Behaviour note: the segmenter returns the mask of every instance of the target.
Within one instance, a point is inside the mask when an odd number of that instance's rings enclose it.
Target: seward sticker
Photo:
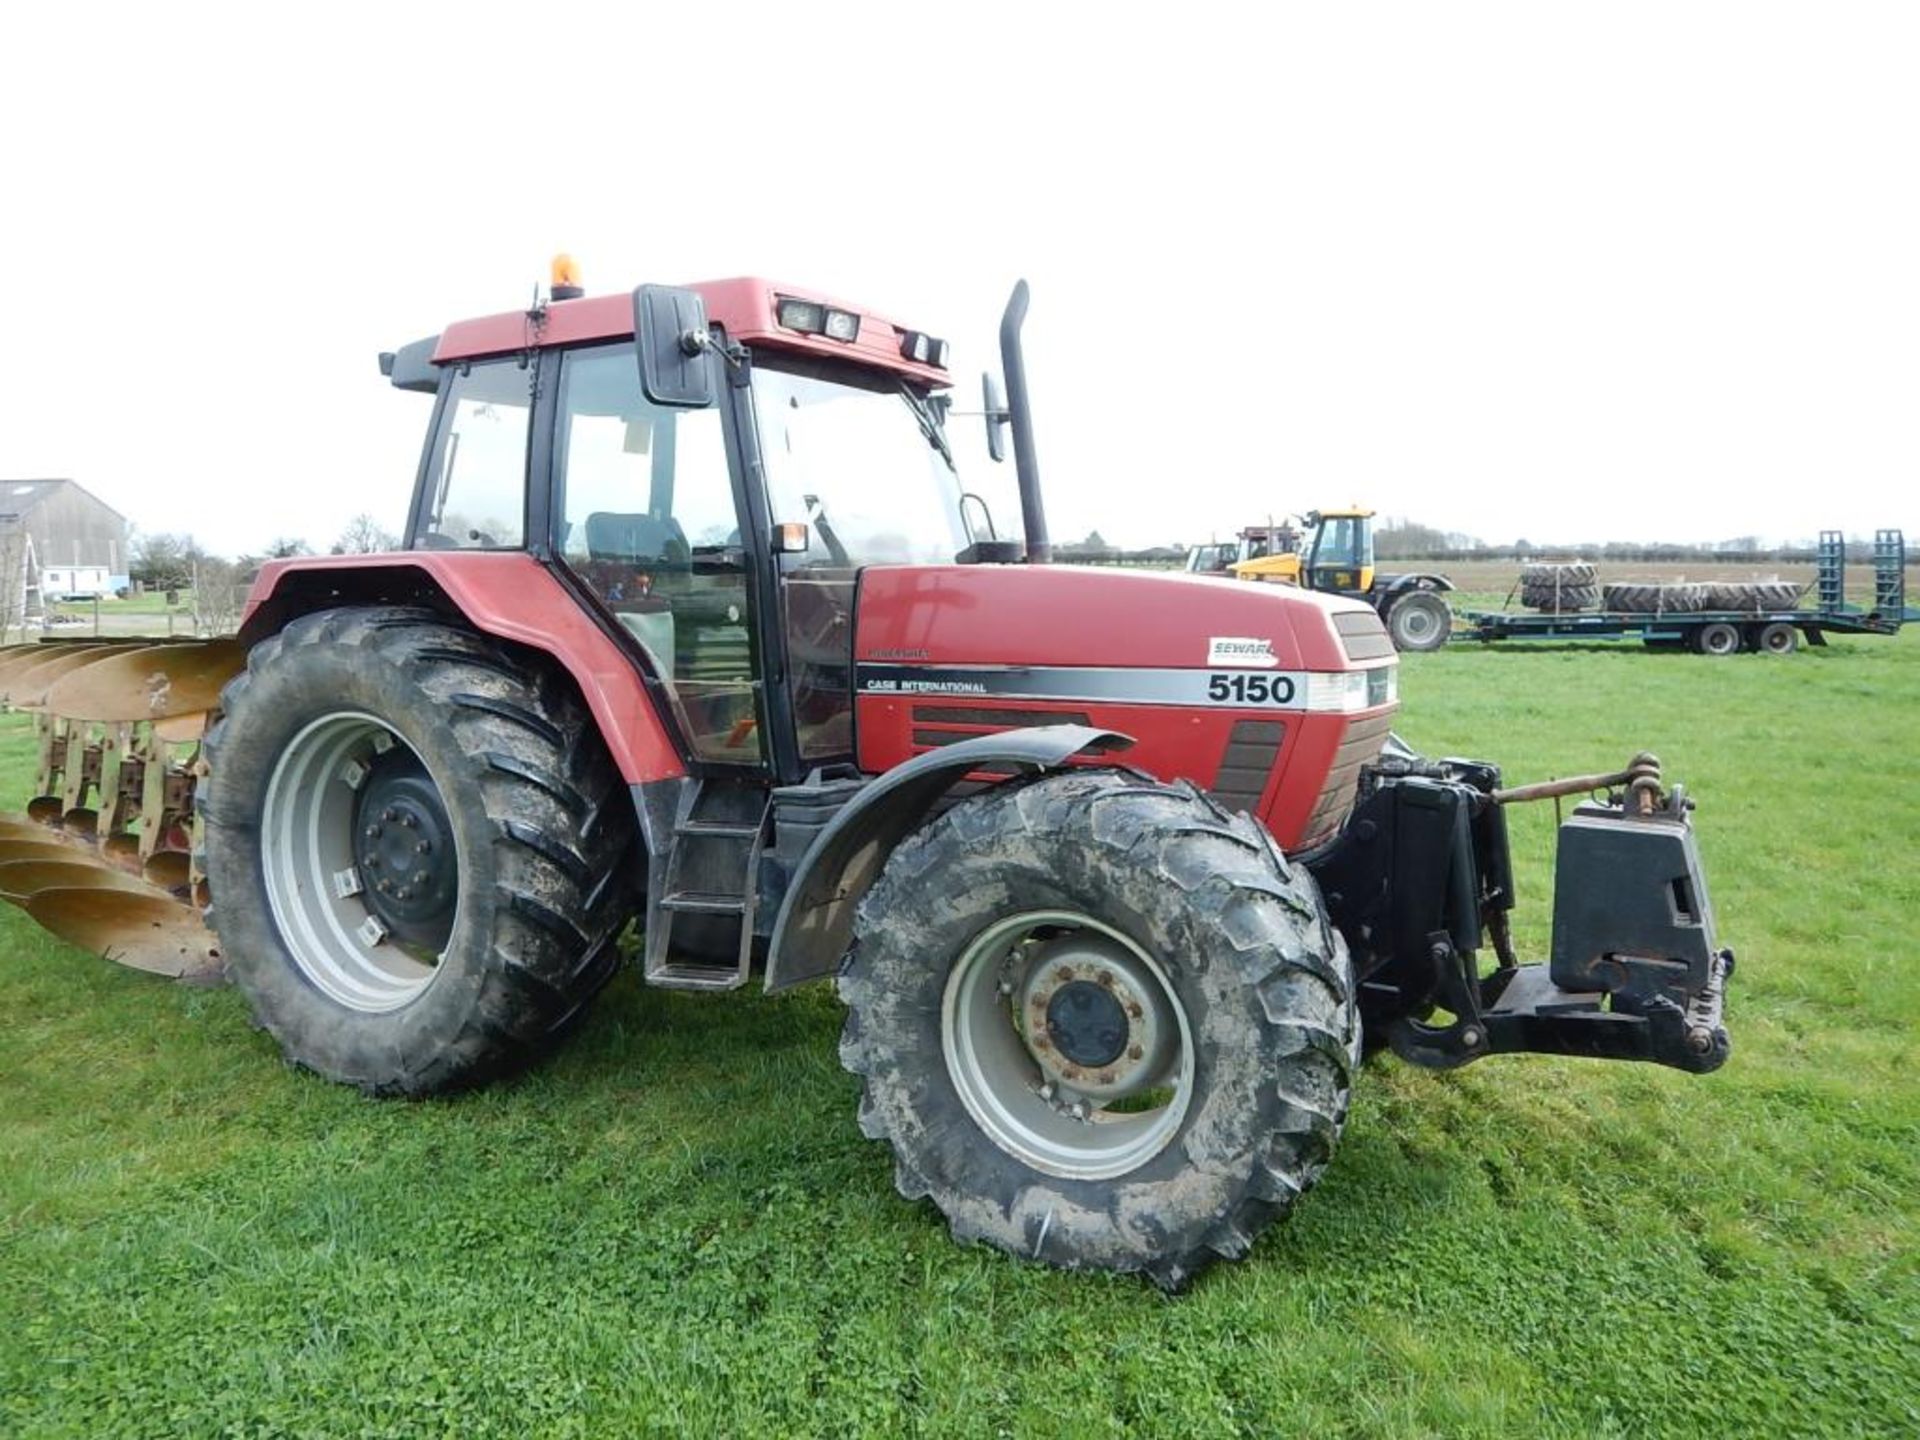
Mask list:
[[[1211,667],[1273,667],[1278,664],[1270,639],[1238,637],[1210,637],[1207,664]]]

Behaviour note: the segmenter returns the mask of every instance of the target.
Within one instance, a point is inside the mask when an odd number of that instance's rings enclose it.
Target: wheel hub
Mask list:
[[[354,821],[353,855],[367,907],[399,941],[443,950],[450,935],[457,897],[457,865],[450,824],[435,787],[420,761],[409,751],[397,745],[378,758],[361,789]]]
[[[1046,1031],[1054,1047],[1070,1062],[1087,1068],[1110,1065],[1124,1053],[1130,1035],[1126,1010],[1110,989],[1085,980],[1075,980],[1058,988],[1046,1008]]]
[[[1081,931],[1044,941],[1028,950],[1026,980],[1019,1002],[1028,1052],[1046,1078],[1076,1096],[1102,1101],[1115,1100],[1156,1084],[1166,1067],[1174,1031],[1162,986],[1128,948],[1097,932]]]

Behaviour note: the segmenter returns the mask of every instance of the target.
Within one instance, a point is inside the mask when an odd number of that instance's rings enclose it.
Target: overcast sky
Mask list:
[[[1782,536],[1920,522],[1920,8],[1908,4],[1115,6],[430,6],[250,6],[222,17],[174,7],[13,6],[0,24],[10,62],[0,93],[0,477],[72,476],[146,528],[186,530],[228,553],[298,534],[323,548],[357,510],[400,525],[427,403],[380,380],[374,355],[461,317],[525,306],[553,251],[572,251],[595,292],[750,272],[818,287],[954,340],[969,407],[1011,282],[1034,284],[1028,346],[1039,444],[1055,538],[1191,542],[1273,514],[1349,499],[1491,540]],[[961,461],[1004,519],[1017,518],[1009,466],[989,471],[971,421],[961,421]]]

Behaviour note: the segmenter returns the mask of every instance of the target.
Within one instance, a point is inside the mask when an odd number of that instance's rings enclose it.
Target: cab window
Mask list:
[[[430,549],[514,549],[523,546],[531,385],[529,368],[518,358],[466,364],[452,376],[434,454],[429,506],[417,544]]]

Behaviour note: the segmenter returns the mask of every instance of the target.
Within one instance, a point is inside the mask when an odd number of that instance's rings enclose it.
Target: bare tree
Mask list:
[[[380,525],[370,514],[362,512],[352,519],[331,548],[332,554],[362,554],[375,553],[397,549],[399,545],[398,537]]]
[[[197,546],[190,535],[160,532],[135,534],[130,544],[129,576],[150,588],[172,588],[190,584],[193,560],[199,552]]]
[[[265,549],[262,559],[281,559],[312,555],[314,550],[303,538],[279,536],[273,539]]]
[[[218,557],[202,555],[193,560],[192,578],[192,605],[196,633],[209,636],[228,634],[236,628],[245,593],[239,569],[233,562]]]

